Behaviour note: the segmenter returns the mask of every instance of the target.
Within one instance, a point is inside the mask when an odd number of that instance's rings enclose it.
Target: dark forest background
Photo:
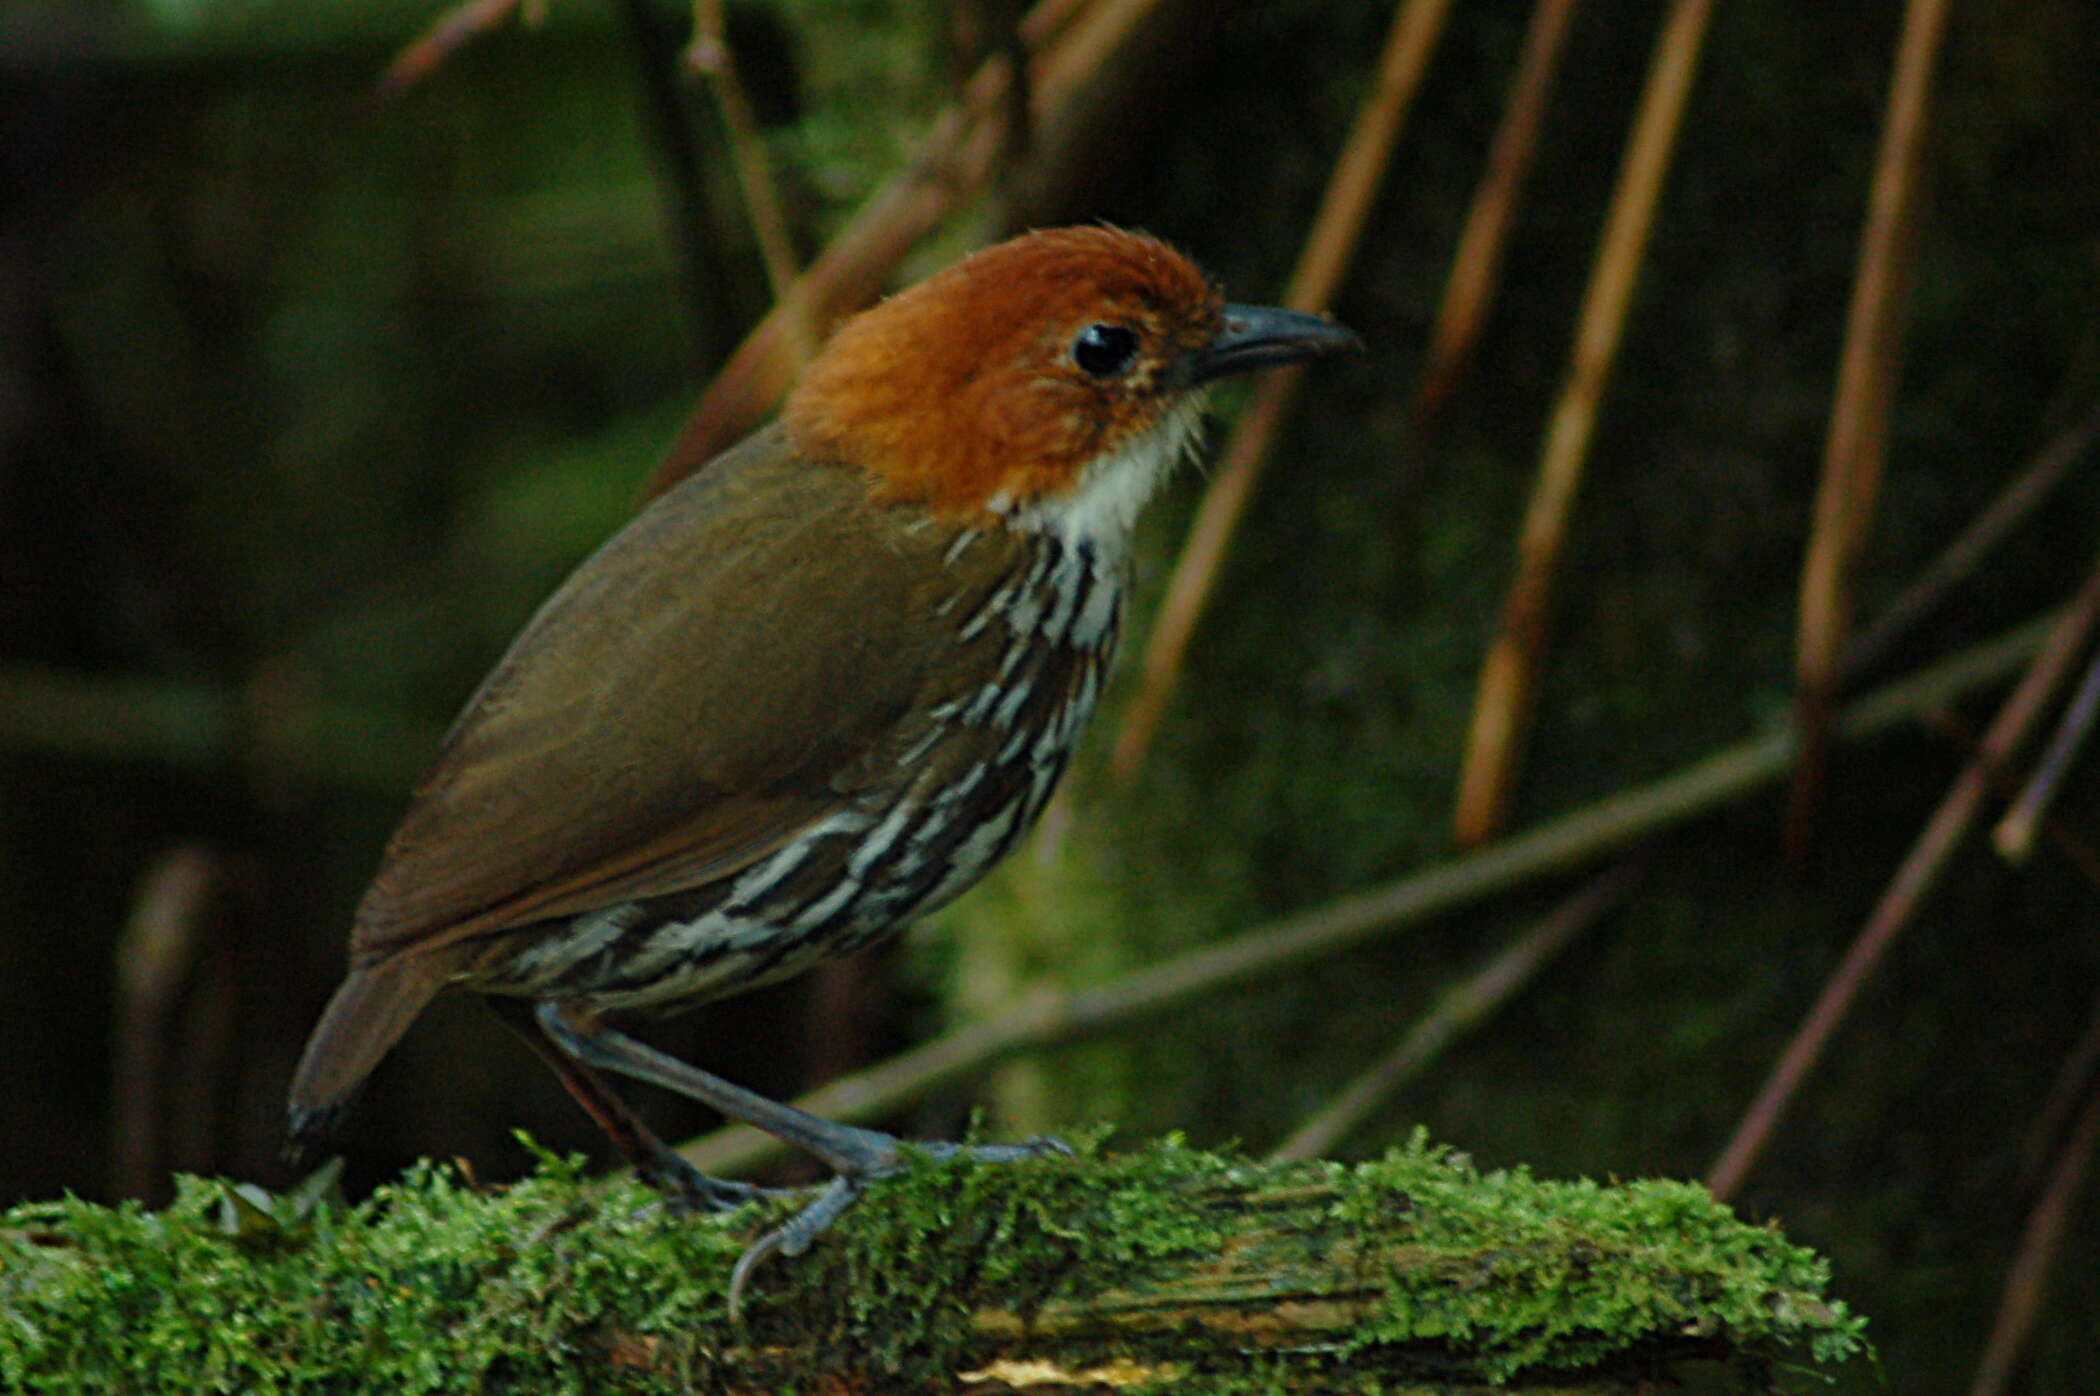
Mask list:
[[[380,74],[445,12],[426,0],[5,0],[0,35],[0,1196],[166,1197],[173,1168],[280,1183],[280,1096],[302,1038],[338,975],[348,914],[442,726],[541,595],[625,516],[700,392],[775,299],[712,89],[677,67],[694,12],[649,0],[555,0],[462,40],[382,96]],[[1223,565],[1149,754],[1128,778],[1107,757],[1207,475],[1191,470],[1145,524],[1132,643],[1069,792],[1044,834],[984,887],[883,955],[664,1024],[655,1040],[756,1088],[787,1095],[1053,986],[1090,986],[1452,858],[1453,802],[1478,675],[1515,567],[1516,539],[1657,32],[1683,2],[1576,7],[1480,340],[1433,423],[1415,410],[1430,332],[1533,12],[1518,0],[1455,4],[1332,304],[1370,351],[1311,373]],[[1904,5],[1737,0],[1714,9],[1568,532],[1509,829],[1519,835],[1790,721],[1802,577]],[[2012,1391],[2092,1390],[2100,1227],[2091,1176],[2100,977],[2099,768],[2073,762],[2031,857],[2003,858],[1987,838],[2088,658],[2078,654],[2018,758],[1994,763],[1980,820],[1917,904],[1733,1199],[1833,1258],[1837,1292],[1871,1318],[1886,1370],[1853,1373],[1857,1390],[1965,1391],[2008,1300],[2033,1323]],[[1329,1147],[1372,1154],[1421,1125],[1484,1162],[1561,1174],[1705,1176],[2009,691],[2018,669],[1831,753],[1790,852],[1784,777],[1668,825],[1573,941]],[[2100,19],[2087,0],[1955,7],[1934,69],[1880,479],[1849,593],[1866,627],[2100,398]],[[1240,300],[1279,301],[1386,42],[1387,3],[1163,4],[1097,68],[1061,122],[1005,134],[991,183],[939,217],[880,282],[899,285],[1017,227],[1098,219],[1150,229],[1189,250]],[[1004,1061],[892,1113],[903,1130],[951,1134],[979,1107],[996,1135],[1103,1122],[1263,1153],[1285,1140],[1477,970],[1624,853],[1580,855],[1428,918],[1087,1039]],[[1011,8],[879,0],[756,0],[727,7],[727,37],[796,259],[813,257],[917,152],[969,73],[1004,50]],[[342,1143],[356,1191],[421,1155],[460,1156],[491,1180],[531,1167],[511,1132],[603,1154],[554,1081],[475,1004],[434,1009],[378,1077]],[[2095,564],[2100,483],[2077,456],[2040,505],[1847,685],[1865,690],[2010,631],[2070,598]],[[637,1090],[672,1138],[714,1122]],[[1211,454],[1248,396],[1223,396]]]

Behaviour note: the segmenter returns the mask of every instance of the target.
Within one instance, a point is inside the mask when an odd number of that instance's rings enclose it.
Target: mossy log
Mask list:
[[[480,1190],[449,1166],[427,1165],[355,1207],[190,1178],[164,1213],[67,1201],[19,1206],[0,1221],[0,1388],[43,1391],[1058,1392],[1062,1391],[1619,1392],[1691,1382],[1708,1391],[1770,1391],[1861,1350],[1861,1322],[1825,1296],[1825,1266],[1773,1230],[1743,1224],[1694,1184],[1542,1182],[1521,1171],[1485,1172],[1422,1140],[1366,1165],[1255,1165],[1166,1144],[1002,1166],[932,1162],[877,1186],[804,1256],[770,1259],[755,1272],[741,1323],[727,1315],[731,1264],[779,1207],[701,1219],[670,1217],[632,1183],[590,1183],[575,1163],[549,1159],[524,1183]]]

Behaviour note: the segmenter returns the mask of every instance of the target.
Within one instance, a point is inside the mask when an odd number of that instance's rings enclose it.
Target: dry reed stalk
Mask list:
[[[1870,192],[1809,544],[1804,558],[1797,629],[1796,720],[1802,740],[1802,759],[1795,769],[1787,812],[1786,843],[1790,859],[1799,863],[1810,844],[1828,756],[1830,723],[1850,621],[1850,577],[1873,516],[1887,444],[1888,420],[1902,348],[1903,313],[1913,246],[1932,79],[1950,0],[1910,0],[1906,10]]]
[[[2070,1052],[2064,1057],[2040,1109],[2022,1141],[2020,1170],[2015,1185],[2020,1192],[2031,1192],[2041,1185],[2063,1139],[2067,1126],[2083,1101],[2100,1089],[2100,998],[2096,998],[2088,1013],[2087,1021]]]
[[[727,40],[723,0],[694,0],[691,36],[683,58],[687,69],[704,75],[715,98],[740,188],[776,303],[785,310],[788,351],[801,366],[813,355],[817,341],[805,307],[791,294],[798,275],[797,258],[779,186]]]
[[[1468,364],[1499,285],[1504,246],[1534,158],[1554,77],[1578,0],[1537,0],[1504,113],[1487,157],[1485,174],[1475,194],[1459,240],[1412,409],[1417,431],[1426,431],[1452,395]]]
[[[2081,420],[2054,436],[1982,512],[1975,517],[1932,564],[1846,646],[1840,679],[1841,688],[1873,668],[1893,645],[1942,602],[2069,473],[2100,437],[2100,403],[2096,403]]]
[[[1381,1107],[1400,1087],[1421,1074],[1450,1045],[1494,1013],[1559,954],[1621,902],[1640,872],[1638,855],[1617,864],[1589,882],[1550,913],[1502,948],[1486,965],[1439,996],[1435,1004],[1385,1057],[1363,1072],[1268,1156],[1270,1162],[1306,1160],[1324,1155]]]
[[[1993,831],[1993,844],[2000,856],[2013,863],[2023,862],[2030,856],[2038,832],[2057,791],[2100,713],[2100,659],[2096,659],[2087,669],[2054,734],[2029,781]]]
[[[2008,1389],[2046,1297],[2048,1275],[2088,1173],[2100,1132],[2100,1090],[2090,1094],[2076,1125],[2057,1156],[2046,1187],[2030,1213],[2008,1270],[2000,1308],[1970,1389],[1970,1396],[1998,1396]]]
[[[397,54],[374,86],[373,101],[386,103],[445,63],[462,46],[500,26],[522,7],[527,23],[536,22],[542,8],[538,3],[521,7],[521,0],[466,0],[443,13]]]
[[[1964,767],[1911,849],[1719,1156],[1707,1181],[1716,1197],[1731,1198],[1758,1158],[1781,1117],[1816,1064],[1871,973],[1910,921],[1976,818],[1990,790],[1995,770],[2003,768],[2064,682],[2100,618],[2100,567],[2096,567],[2017,687],[1998,712],[1972,760]]]
[[[1140,766],[1177,683],[1187,647],[1207,605],[1225,554],[1302,381],[1301,367],[1272,371],[1256,388],[1252,405],[1232,433],[1179,556],[1143,657],[1138,688],[1124,712],[1109,765],[1114,778],[1128,781]],[[1292,309],[1313,313],[1325,312],[1348,269],[1397,140],[1443,28],[1451,0],[1403,0],[1389,28],[1372,89],[1363,102],[1336,164],[1283,300]]]
[[[1539,470],[1519,540],[1517,570],[1481,674],[1461,775],[1454,824],[1460,846],[1475,846],[1497,835],[1506,823],[1542,664],[1558,566],[1600,404],[1620,340],[1663,182],[1674,151],[1712,7],[1711,0],[1674,0],[1658,39],[1581,311],[1566,378],[1552,414]]]
[[[116,949],[111,1098],[111,1188],[118,1196],[151,1200],[166,1186],[170,1044],[181,999],[205,950],[205,923],[222,891],[223,873],[217,858],[201,846],[182,846],[160,855],[142,878]]]
[[[2065,820],[2060,813],[2044,812],[2039,815],[2038,831],[2069,867],[2080,875],[2095,891],[2100,891],[2100,840]],[[1922,725],[1948,739],[1966,761],[1976,759],[1982,745],[1972,730],[1950,709],[1926,714]],[[1985,763],[1992,798],[2009,806],[2020,795],[2019,786],[2012,773],[1993,763]]]

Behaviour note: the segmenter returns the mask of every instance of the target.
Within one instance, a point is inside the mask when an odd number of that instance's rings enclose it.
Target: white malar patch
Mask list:
[[[1006,514],[1012,526],[1058,535],[1072,548],[1089,542],[1110,558],[1123,555],[1138,516],[1175,465],[1196,446],[1200,438],[1203,397],[1199,392],[1186,395],[1170,409],[1157,425],[1084,466],[1077,485],[1065,495],[1040,497],[1019,505],[995,496],[990,507]]]

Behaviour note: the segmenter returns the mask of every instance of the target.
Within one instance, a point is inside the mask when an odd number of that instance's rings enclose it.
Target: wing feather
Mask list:
[[[871,776],[860,755],[885,742],[914,704],[938,636],[924,591],[948,539],[871,516],[863,478],[845,467],[797,465],[777,428],[760,434],[661,497],[582,565],[535,616],[460,715],[391,844],[351,932],[354,956],[423,950],[542,919],[691,887],[749,866],[850,801]]]

